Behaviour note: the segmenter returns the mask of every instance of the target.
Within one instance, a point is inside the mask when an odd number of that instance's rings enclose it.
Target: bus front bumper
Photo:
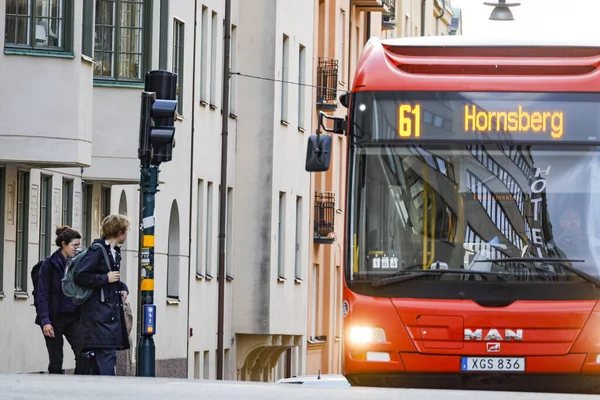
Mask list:
[[[517,391],[528,392],[566,393],[600,394],[600,375],[564,374],[539,374],[521,373],[517,374],[511,373],[502,374],[496,373],[363,373],[345,374],[352,386],[390,387],[401,388],[475,390]]]

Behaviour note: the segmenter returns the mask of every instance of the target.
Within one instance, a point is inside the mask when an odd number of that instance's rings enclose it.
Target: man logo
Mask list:
[[[499,352],[500,350],[500,343],[486,343],[487,352]]]

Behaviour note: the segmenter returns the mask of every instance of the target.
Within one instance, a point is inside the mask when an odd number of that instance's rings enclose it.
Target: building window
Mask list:
[[[210,274],[211,270],[212,253],[213,239],[212,235],[213,233],[213,183],[208,181],[207,186],[206,212],[205,215],[206,221],[205,244],[205,276],[210,279],[213,276]]]
[[[282,62],[281,66],[282,70],[281,76],[282,81],[281,88],[282,86],[281,97],[281,122],[288,122],[288,85],[287,81],[289,80],[289,37],[285,34],[283,35],[282,50]]]
[[[338,179],[337,186],[338,184],[337,190],[338,196],[336,196],[336,200],[338,204],[338,208],[341,208],[341,204],[343,204],[344,195],[343,191],[344,185],[345,172],[344,163],[344,149],[345,151],[344,141],[341,136],[338,140],[338,159],[337,163],[338,165],[337,171]]]
[[[217,13],[213,11],[212,13],[211,26],[211,57],[210,80],[210,86],[209,101],[210,105],[213,109],[216,108],[217,78],[217,59],[219,55],[217,51],[218,47],[218,35],[217,37],[218,22]]]
[[[204,351],[203,356],[203,379],[206,380],[210,379],[210,355],[209,351]]]
[[[230,279],[233,275],[232,261],[233,257],[232,249],[233,215],[233,191],[232,187],[227,189],[226,210],[226,251],[226,277]]]
[[[23,49],[57,51],[70,51],[70,42],[66,39],[71,36],[73,26],[72,24],[73,0],[6,0],[5,41],[5,46]]]
[[[3,282],[4,268],[4,242],[5,238],[4,234],[5,214],[5,196],[6,190],[5,181],[6,183],[5,174],[5,168],[0,166],[0,294],[2,294],[4,290]]]
[[[208,7],[202,6],[201,26],[200,53],[200,61],[199,59],[200,68],[199,85],[200,83],[199,91],[199,95],[201,104],[206,105],[207,103],[207,90],[208,44],[209,23],[208,16]]]
[[[29,188],[30,176],[29,172],[18,171],[17,180],[17,205],[16,216],[17,222],[15,264],[15,278],[14,287],[16,292],[26,292],[28,278],[27,274],[28,268],[27,264],[28,242],[29,210]]]
[[[52,184],[52,176],[42,175],[41,180],[40,206],[39,237],[39,258],[42,260],[50,256],[52,252],[52,193],[53,189]]]
[[[299,85],[298,86],[298,128],[305,129],[305,119],[304,115],[305,105],[305,90],[306,61],[306,51],[305,46],[301,45],[300,44],[299,49],[298,81]]]
[[[204,260],[203,259],[203,240],[204,222],[205,218],[204,214],[205,212],[204,201],[205,203],[204,195],[205,197],[204,181],[200,178],[198,182],[197,205],[197,216],[196,239],[197,246],[196,251],[196,276],[203,279],[205,271],[203,267]]]
[[[174,19],[173,28],[173,37],[172,72],[177,74],[177,85],[176,98],[178,102],[177,112],[179,115],[183,115],[183,77],[184,55],[184,45],[185,23],[177,19]]]
[[[234,25],[232,25],[231,30],[231,43],[230,66],[230,71],[232,72],[236,71],[237,67],[237,46],[238,40],[237,27]],[[230,79],[230,99],[229,103],[230,111],[230,116],[236,116],[236,98],[237,80],[235,75],[232,75]]]
[[[302,216],[303,200],[301,196],[296,196],[296,222],[295,245],[295,278],[301,281],[302,277],[302,261],[301,257],[302,245],[302,222],[303,218]]]
[[[176,201],[173,201],[171,209],[169,221],[168,244],[167,275],[167,298],[179,300],[179,284],[180,270],[179,266],[180,258],[180,234],[179,213]]]
[[[279,207],[278,230],[278,278],[285,278],[285,241],[286,237],[285,232],[286,226],[285,222],[286,210],[286,198],[284,192],[279,192]]]
[[[101,215],[100,224],[104,219],[104,218],[110,215],[111,207],[111,188],[109,187],[103,187],[101,193]]]
[[[336,338],[341,337],[341,324],[339,320],[340,314],[340,306],[343,300],[341,292],[342,287],[341,282],[341,269],[339,265],[336,265],[334,279],[334,291],[335,295],[333,304],[334,314],[334,334]]]
[[[83,13],[82,36],[82,54],[90,58],[93,58],[94,52],[94,0],[83,0]]]
[[[83,247],[86,248],[91,245],[91,230],[92,202],[93,184],[82,184],[82,191],[83,192],[82,199],[82,238],[81,242]]]
[[[344,74],[346,54],[345,47],[346,25],[346,14],[344,10],[340,10],[339,19],[339,30],[338,55],[339,65],[338,74],[338,81],[343,84],[344,81]]]
[[[95,78],[110,78],[118,80],[131,80],[138,81],[142,80],[149,53],[147,49],[146,28],[150,26],[151,16],[151,10],[144,5],[152,3],[147,0],[96,0],[95,19],[95,38],[94,57],[95,61],[94,74]]]
[[[73,203],[73,181],[71,180],[63,179],[62,196],[62,224],[67,226],[72,227]]]
[[[317,335],[317,316],[318,302],[319,282],[318,275],[319,277],[318,265],[314,263],[312,272],[311,291],[311,308],[310,312],[311,318],[310,333],[309,338],[315,338]]]

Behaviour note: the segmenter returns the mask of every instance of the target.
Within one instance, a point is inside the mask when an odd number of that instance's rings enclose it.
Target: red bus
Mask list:
[[[452,36],[383,40],[371,38],[359,58],[352,90],[339,98],[349,112],[344,119],[321,115],[320,126],[324,128],[323,117],[335,120],[327,131],[348,136],[345,244],[344,321],[344,375],[355,386],[474,389],[600,393],[600,130],[600,45],[484,41]],[[328,170],[332,138],[320,131],[309,138],[306,165],[308,171]]]

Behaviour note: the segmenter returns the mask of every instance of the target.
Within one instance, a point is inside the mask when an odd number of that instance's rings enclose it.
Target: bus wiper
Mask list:
[[[555,258],[533,257],[514,257],[512,258],[492,259],[482,260],[478,260],[474,262],[490,262],[494,263],[513,262],[541,262],[550,264],[555,263],[561,264],[563,267],[584,280],[593,284],[600,287],[600,278],[596,278],[566,263],[573,262],[585,262],[585,260],[567,259]]]
[[[506,280],[504,276],[512,275],[507,273],[497,272],[477,271],[461,269],[437,269],[435,270],[413,270],[405,271],[401,275],[397,275],[379,279],[374,279],[371,283],[371,287],[380,287],[395,283],[411,280],[425,276],[433,276],[445,274],[465,274],[485,276],[492,276],[497,277],[502,280]]]

